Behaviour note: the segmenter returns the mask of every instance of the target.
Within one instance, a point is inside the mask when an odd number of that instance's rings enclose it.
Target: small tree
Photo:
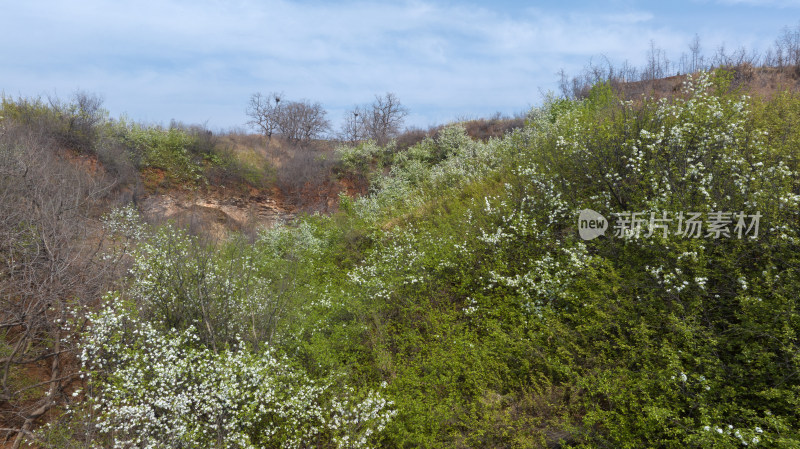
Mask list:
[[[343,139],[353,144],[365,139],[372,139],[381,146],[385,146],[390,140],[398,135],[405,118],[408,114],[408,109],[401,104],[397,96],[392,93],[387,93],[383,96],[376,95],[375,100],[370,106],[357,106],[346,115],[344,124],[341,133]]]
[[[318,102],[312,103],[307,100],[289,102],[278,109],[277,127],[282,137],[295,144],[308,144],[311,140],[319,137],[330,129],[330,123],[325,116],[327,113]]]
[[[365,119],[366,130],[370,138],[374,139],[379,145],[386,145],[390,139],[397,136],[405,118],[408,114],[408,110],[402,105],[397,97],[392,93],[387,93],[382,97],[377,95],[370,112]]]
[[[261,131],[270,141],[274,132],[278,129],[278,125],[280,113],[280,102],[283,94],[273,92],[266,95],[260,93],[256,93],[251,96],[249,104],[247,108],[246,113],[251,119],[247,124]]]
[[[344,121],[340,133],[340,139],[352,145],[356,145],[360,141],[366,139],[364,120],[367,115],[365,107],[355,106],[352,110],[345,114]]]
[[[98,257],[106,242],[97,228],[96,212],[101,207],[113,184],[95,179],[84,169],[62,156],[63,150],[49,132],[48,123],[3,121],[0,136],[0,327],[2,331],[0,369],[0,394],[3,404],[0,414],[6,441],[15,434],[12,448],[20,447],[39,419],[64,402],[65,392],[79,375],[72,362],[75,348],[66,322],[91,306],[115,279],[122,276],[116,257]]]
[[[703,57],[701,53],[701,49],[700,38],[698,34],[696,34],[689,46],[691,53],[691,64],[689,68],[689,73],[693,73],[704,68],[704,64]]]
[[[670,73],[670,62],[664,50],[656,47],[655,41],[651,40],[647,56],[647,62],[641,77],[642,81],[652,81],[666,77]]]
[[[775,42],[776,64],[778,67],[789,66],[795,66],[800,65],[800,25],[799,25],[793,29],[789,28],[784,28],[780,36]]]
[[[308,100],[281,102],[283,94],[272,93],[265,95],[256,92],[251,97],[246,113],[251,119],[247,124],[259,130],[270,140],[273,134],[278,134],[290,142],[297,144],[307,144],[313,139],[317,138],[330,129],[330,123],[326,117],[327,113],[319,102],[312,103]]]

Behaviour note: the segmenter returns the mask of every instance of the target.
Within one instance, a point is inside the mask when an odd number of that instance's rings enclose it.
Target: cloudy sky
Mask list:
[[[0,39],[0,90],[6,96],[55,96],[67,98],[78,89],[100,95],[112,117],[127,116],[137,121],[166,124],[173,118],[186,123],[204,123],[215,131],[243,125],[247,120],[244,108],[253,92],[283,92],[289,100],[308,99],[322,103],[337,128],[344,112],[355,105],[372,102],[374,95],[392,91],[411,111],[407,124],[424,127],[457,119],[521,112],[541,102],[543,92],[557,90],[558,70],[575,73],[590,61],[604,57],[615,63],[643,64],[652,40],[675,62],[698,34],[704,53],[713,54],[719,46],[766,50],[786,27],[798,27],[800,1],[699,0],[666,2],[608,1],[551,1],[531,2],[500,0],[491,2],[422,0],[394,2],[289,0],[83,0],[79,2],[48,0],[0,0],[3,33]]]

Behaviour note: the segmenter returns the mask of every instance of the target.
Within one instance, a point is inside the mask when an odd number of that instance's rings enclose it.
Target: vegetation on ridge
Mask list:
[[[132,206],[103,214],[103,232],[95,231],[96,246],[75,243],[86,229],[65,226],[64,219],[93,224],[108,189],[56,163],[61,177],[34,190],[34,180],[47,180],[31,161],[47,140],[78,132],[56,115],[51,135],[23,134],[24,110],[49,118],[53,108],[4,102],[0,132],[1,206],[20,214],[0,222],[0,286],[23,286],[5,290],[4,346],[6,372],[0,380],[10,427],[44,447],[632,447],[793,447],[800,444],[800,310],[800,153],[800,96],[787,90],[767,97],[746,95],[731,69],[717,69],[692,75],[670,97],[625,99],[611,82],[597,82],[579,99],[551,98],[527,114],[524,124],[499,137],[473,139],[463,123],[446,126],[407,147],[364,141],[338,147],[333,153],[339,176],[360,176],[370,184],[370,194],[354,198],[342,194],[336,214],[300,216],[294,223],[211,243],[176,226],[146,224]],[[219,156],[215,151],[189,150],[189,130],[148,129],[101,119],[69,142],[91,137],[90,151],[141,156],[126,160],[136,168],[164,170],[179,180],[201,183]],[[604,236],[582,239],[579,214],[590,209],[608,221]],[[48,382],[25,386],[23,366],[40,367],[35,359],[51,364]],[[36,428],[27,399],[46,407],[48,424]]]

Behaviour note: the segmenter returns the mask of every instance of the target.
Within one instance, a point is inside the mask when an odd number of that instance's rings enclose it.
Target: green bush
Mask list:
[[[256,448],[265,447],[366,447],[375,440],[392,416],[391,404],[377,391],[358,392],[338,382],[336,377],[313,380],[268,347],[259,349],[248,347],[242,342],[214,352],[206,347],[191,326],[182,331],[160,332],[114,298],[108,298],[114,305],[92,318],[92,332],[87,336],[81,357],[90,375],[90,387],[97,383],[100,388],[86,399],[100,414],[96,422],[100,438],[115,446]]]
[[[48,102],[44,102],[41,98],[29,99],[24,98],[12,99],[8,97],[2,97],[1,104],[0,116],[13,121],[52,139],[63,147],[87,154],[95,154],[97,141],[101,135],[102,125],[108,122],[108,112],[101,107],[103,101],[99,97],[83,92],[76,92],[73,96],[71,101],[65,101],[55,98],[50,98]]]
[[[397,444],[430,447],[563,444],[582,447],[610,446],[729,447],[760,444],[797,445],[797,384],[790,380],[797,369],[798,354],[797,265],[798,178],[796,150],[793,120],[797,100],[784,96],[770,102],[729,94],[722,77],[701,76],[687,84],[683,95],[664,101],[621,102],[607,86],[595,86],[586,100],[568,105],[558,101],[533,114],[526,128],[486,147],[464,140],[437,154],[430,141],[404,153],[372,197],[353,203],[353,214],[383,219],[416,210],[379,239],[368,257],[351,272],[352,288],[374,312],[369,325],[376,368],[388,378],[399,415],[390,428]],[[762,214],[761,231],[757,239],[731,237],[690,239],[659,234],[632,240],[608,236],[583,243],[576,234],[577,210],[591,208],[610,218],[621,211],[688,212],[739,211]],[[547,403],[549,413],[519,412],[525,391],[534,397],[526,402]]]
[[[370,196],[343,201],[340,213],[331,217],[302,217],[292,226],[263,232],[252,246],[196,247],[194,241],[168,228],[140,240],[129,296],[138,305],[113,335],[125,335],[130,352],[114,349],[109,355],[134,357],[96,379],[101,397],[113,398],[115,419],[125,419],[128,407],[149,411],[156,404],[184,403],[206,407],[205,399],[178,397],[151,387],[166,379],[153,358],[175,348],[176,360],[204,360],[219,371],[200,373],[222,386],[220,374],[239,380],[254,365],[274,366],[260,356],[292,359],[285,373],[267,372],[263,384],[276,385],[276,398],[334,378],[354,392],[375,391],[385,381],[384,397],[393,403],[393,420],[375,419],[366,428],[383,429],[370,443],[381,447],[794,447],[800,444],[800,253],[799,99],[789,93],[769,100],[746,97],[730,90],[725,73],[701,74],[687,82],[682,93],[669,99],[623,102],[606,85],[596,85],[582,101],[550,100],[543,108],[531,111],[526,126],[501,138],[476,143],[458,125],[401,152],[385,154],[371,147],[340,150],[344,163],[359,171],[380,159],[392,168],[375,176]],[[649,224],[662,214],[730,212],[729,236],[709,234],[707,229],[697,239]],[[292,428],[304,432],[325,416],[333,399],[310,395],[323,412],[292,422],[258,394],[267,390],[246,389],[243,397],[273,413],[277,442],[295,441]],[[602,237],[586,242],[578,236],[578,212],[589,207],[615,222]],[[639,234],[617,236],[619,213],[645,213]],[[739,238],[734,214],[762,214],[758,237],[750,228]],[[281,297],[281,320],[246,312]],[[207,429],[209,416],[190,408],[181,422]],[[320,430],[314,445],[348,447],[329,430]],[[368,393],[353,393],[344,387],[333,388],[334,396],[361,405]],[[265,441],[264,427],[247,427],[251,441]],[[146,433],[152,442],[168,442],[166,434]],[[122,379],[132,379],[148,391],[147,396]],[[177,373],[199,386],[202,382],[179,369]],[[297,383],[281,380],[298,375]]]
[[[140,163],[143,168],[154,168],[164,170],[171,181],[178,183],[189,182],[193,183],[199,181],[202,177],[200,164],[192,158],[188,148],[192,142],[191,137],[182,130],[175,128],[166,130],[153,127],[146,127],[136,124],[129,125],[121,121],[118,126],[121,139],[131,148],[133,152],[141,155]]]

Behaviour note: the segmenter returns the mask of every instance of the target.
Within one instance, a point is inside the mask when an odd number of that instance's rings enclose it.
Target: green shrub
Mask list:
[[[190,182],[198,182],[201,178],[201,168],[198,162],[191,157],[188,148],[192,141],[191,137],[182,130],[174,128],[166,130],[153,127],[144,127],[135,123],[125,127],[122,137],[127,144],[136,152],[141,154],[141,166],[160,169],[164,170],[169,178],[175,183]]]
[[[529,444],[584,447],[739,447],[744,444],[797,445],[797,383],[791,380],[798,367],[798,320],[797,229],[800,186],[796,154],[795,98],[783,96],[764,106],[760,100],[730,94],[723,81],[702,75],[687,84],[683,95],[666,101],[621,102],[607,86],[597,85],[584,101],[568,105],[558,101],[531,115],[528,127],[488,146],[457,138],[451,146],[430,140],[398,156],[391,173],[378,181],[374,195],[349,205],[354,215],[390,220],[397,228],[382,233],[364,261],[351,271],[353,286],[347,289],[373,311],[368,330],[376,369],[388,378],[399,416],[389,428],[396,445],[435,447]],[[644,233],[638,240],[611,236],[583,243],[576,234],[577,211],[589,207],[609,217],[623,211],[686,212],[740,211],[763,214],[759,238],[687,238]],[[549,406],[548,414],[514,412],[524,390]]]
[[[356,392],[367,392],[386,382],[385,396],[397,412],[378,438],[368,441],[381,447],[795,447],[800,443],[800,222],[799,98],[788,94],[765,100],[731,93],[725,73],[693,77],[680,94],[664,100],[625,102],[618,99],[608,85],[594,85],[584,101],[553,100],[530,113],[525,127],[502,138],[473,142],[459,125],[443,129],[438,136],[391,155],[368,145],[340,150],[343,162],[354,171],[384,162],[392,168],[374,176],[372,193],[343,203],[334,217],[300,217],[295,226],[266,230],[251,246],[225,245],[205,248],[168,227],[141,241],[129,292],[140,314],[130,313],[116,335],[124,336],[132,361],[107,372],[98,385],[108,394],[121,391],[112,404],[134,404],[147,411],[155,405],[201,399],[173,396],[172,393],[140,395],[128,378],[151,391],[151,379],[164,379],[154,358],[180,347],[176,360],[204,360],[219,371],[201,371],[203,377],[227,386],[221,375],[239,379],[249,373],[250,361],[265,366],[263,385],[278,385],[280,394],[297,394],[334,376]],[[731,222],[729,236],[706,234],[694,239],[650,226],[649,212],[677,217],[680,212],[761,214],[760,229],[739,238]],[[615,225],[603,236],[586,242],[578,236],[578,212],[589,207],[612,220],[623,212],[646,212],[639,235],[615,236]],[[310,395],[324,412],[292,422],[274,404],[258,396],[266,390],[251,388],[242,393],[249,403],[264,404],[280,427],[275,441],[291,441],[293,428],[305,432],[334,403],[324,395]],[[247,311],[283,300],[278,321],[273,315],[256,316]],[[333,388],[334,395],[360,405],[368,393],[353,393],[344,387]],[[347,446],[327,429],[315,434],[321,439],[313,444]],[[205,429],[208,416],[195,411],[186,414],[195,429]],[[292,360],[286,372],[273,372],[271,358]],[[122,367],[138,367],[146,375],[137,377]],[[168,437],[150,432],[154,442]],[[270,341],[268,353],[258,345]]]
[[[2,98],[0,116],[29,128],[47,137],[52,139],[63,147],[87,154],[95,154],[97,141],[101,134],[102,127],[108,120],[108,112],[101,107],[103,101],[99,97],[80,91],[74,94],[71,101],[64,101],[51,97],[47,103],[40,98],[30,99],[20,98],[16,100],[6,97]]]
[[[376,391],[359,392],[339,382],[336,377],[314,380],[269,348],[251,348],[240,342],[214,352],[203,344],[191,325],[183,331],[160,332],[116,299],[108,298],[113,305],[92,318],[92,331],[86,338],[81,357],[90,375],[91,392],[86,403],[100,412],[96,423],[100,436],[113,446],[254,448],[267,447],[369,447],[393,416],[392,404]]]

